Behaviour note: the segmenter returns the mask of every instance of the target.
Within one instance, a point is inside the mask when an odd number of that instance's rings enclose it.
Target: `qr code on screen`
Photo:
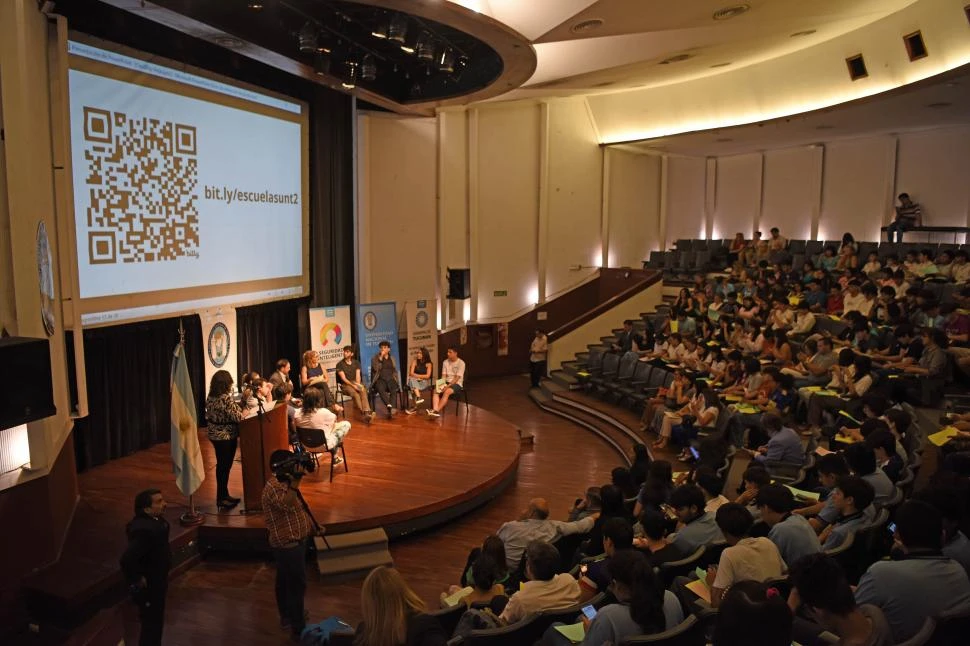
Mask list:
[[[166,261],[184,257],[198,257],[199,241],[199,221],[197,207],[197,144],[195,127],[146,117],[130,117],[126,114],[92,107],[84,107],[84,156],[87,166],[86,184],[89,191],[89,205],[87,210],[88,252],[90,264],[106,264]]]

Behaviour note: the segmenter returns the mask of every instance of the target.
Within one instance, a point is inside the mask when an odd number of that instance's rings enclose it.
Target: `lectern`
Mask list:
[[[243,482],[243,499],[244,513],[250,513],[262,510],[261,496],[266,482],[272,475],[268,465],[272,452],[279,449],[290,449],[289,443],[286,404],[282,403],[271,410],[266,411],[262,414],[242,420],[239,424],[239,443],[241,454]]]

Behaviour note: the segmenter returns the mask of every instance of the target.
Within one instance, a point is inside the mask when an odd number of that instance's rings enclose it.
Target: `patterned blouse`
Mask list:
[[[207,422],[207,434],[209,439],[213,441],[232,440],[238,438],[238,422],[244,418],[244,412],[233,399],[231,394],[227,393],[219,396],[207,398],[205,406],[205,415]]]

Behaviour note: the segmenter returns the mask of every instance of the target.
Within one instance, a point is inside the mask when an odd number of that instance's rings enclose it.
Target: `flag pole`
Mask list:
[[[179,521],[181,526],[188,527],[197,526],[204,523],[204,515],[198,512],[195,508],[193,494],[189,494],[188,498],[189,510],[181,515]],[[178,329],[179,335],[179,346],[184,361],[185,339],[185,332],[181,316],[179,318],[179,325]]]

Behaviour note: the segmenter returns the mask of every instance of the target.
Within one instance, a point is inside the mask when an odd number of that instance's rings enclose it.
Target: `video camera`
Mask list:
[[[285,482],[289,480],[291,476],[302,477],[302,474],[296,474],[296,466],[302,466],[305,472],[312,473],[315,471],[315,464],[311,455],[305,452],[300,452],[291,454],[284,459],[271,463],[270,468],[276,477],[281,482]]]

